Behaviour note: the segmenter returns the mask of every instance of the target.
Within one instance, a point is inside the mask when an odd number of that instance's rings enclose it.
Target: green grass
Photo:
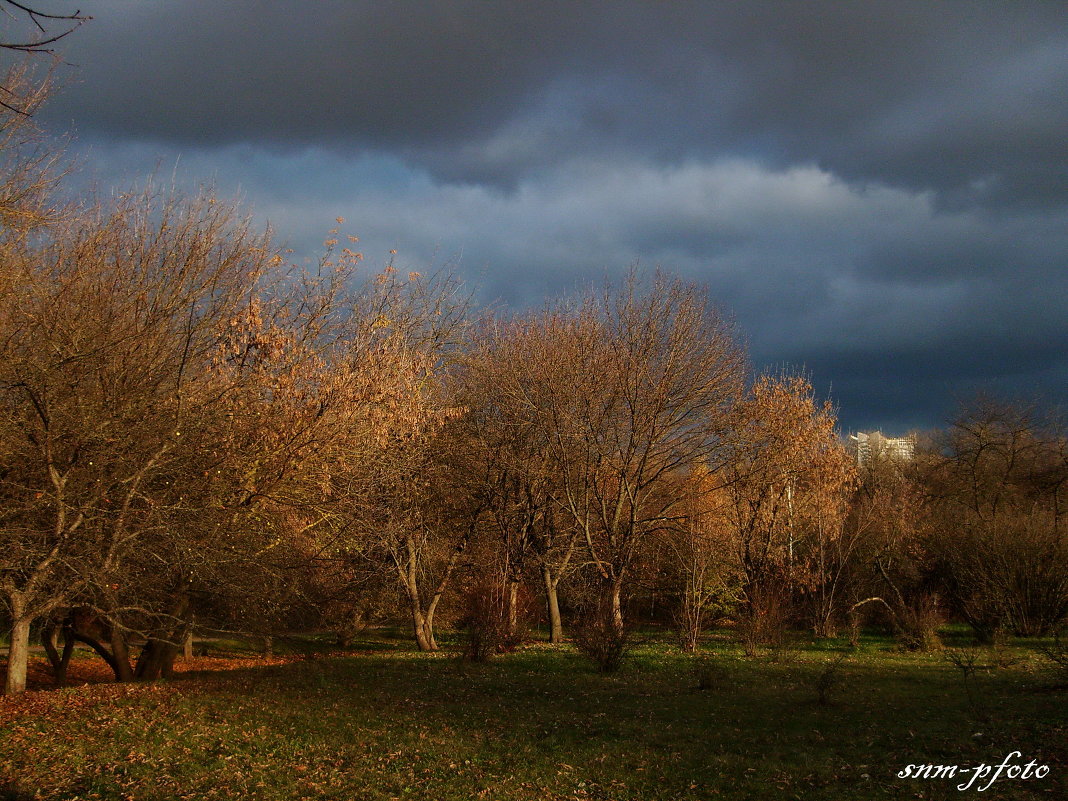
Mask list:
[[[3,702],[19,706],[0,726],[0,776],[8,778],[11,798],[206,799],[240,798],[435,799],[801,799],[958,798],[957,779],[899,780],[895,774],[910,763],[956,764],[997,763],[1016,749],[1052,768],[1044,780],[998,782],[980,798],[1068,798],[1068,692],[1056,687],[1033,648],[1011,647],[1012,665],[979,669],[971,700],[958,670],[937,654],[907,654],[874,637],[844,659],[830,705],[817,704],[816,677],[845,646],[843,642],[811,644],[772,658],[746,659],[735,646],[717,640],[700,664],[711,664],[712,689],[698,690],[694,659],[661,642],[645,641],[616,675],[599,675],[571,649],[536,645],[484,665],[463,664],[452,654],[423,655],[367,642],[364,655],[312,659],[256,669],[180,677],[157,685],[87,686]]]

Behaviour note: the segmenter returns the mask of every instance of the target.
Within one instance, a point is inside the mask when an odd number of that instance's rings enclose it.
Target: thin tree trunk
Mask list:
[[[517,635],[518,631],[519,618],[518,613],[518,597],[519,583],[518,579],[510,578],[507,583],[506,604],[507,604],[506,613],[506,633],[509,638],[513,638]]]
[[[186,631],[183,640],[183,659],[187,661],[193,659],[193,629],[191,625]]]
[[[610,590],[611,620],[614,631],[617,635],[622,636],[624,628],[624,623],[622,613],[621,599],[622,581],[618,577],[612,580]]]
[[[549,565],[543,565],[543,575],[545,584],[550,626],[550,643],[558,644],[563,641],[562,621],[557,588],[559,579],[554,579]]]
[[[680,617],[681,637],[682,650],[687,653],[694,653],[700,643],[703,626],[703,609],[699,593],[691,586],[687,586],[684,590]]]

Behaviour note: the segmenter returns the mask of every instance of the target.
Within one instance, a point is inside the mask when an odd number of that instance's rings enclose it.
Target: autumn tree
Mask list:
[[[683,651],[692,652],[698,648],[705,629],[718,612],[729,612],[736,606],[741,588],[740,572],[734,559],[728,504],[729,498],[718,476],[700,465],[680,482],[676,490],[683,496],[680,519],[663,535],[664,549],[670,562],[671,572],[675,577],[679,597],[676,620]]]
[[[926,478],[932,506],[932,546],[944,569],[948,595],[955,610],[986,640],[1005,628],[1023,636],[1052,632],[1068,618],[1068,450],[1063,429],[1026,407],[982,400],[963,412],[946,432]]]
[[[577,532],[554,497],[554,474],[546,429],[529,412],[515,369],[516,359],[529,358],[539,345],[554,347],[544,336],[543,319],[519,317],[509,320],[488,318],[481,323],[465,356],[450,376],[462,413],[455,428],[466,444],[467,465],[460,468],[469,494],[480,499],[486,529],[491,529],[496,559],[493,571],[499,578],[499,586],[492,594],[500,599],[503,637],[515,638],[518,627],[520,587],[529,571],[537,571],[544,587],[550,625],[550,642],[561,643],[563,632],[558,593],[560,583],[571,567]]]
[[[697,464],[715,464],[723,455],[730,410],[739,397],[744,362],[729,323],[716,313],[698,289],[658,274],[647,282],[632,272],[622,284],[535,318],[510,333],[508,371],[499,378],[528,426],[542,432],[553,480],[552,497],[577,532],[601,585],[599,611],[617,637],[623,630],[622,596],[627,576],[639,558],[643,542],[679,517],[680,496],[662,491],[665,484]]]
[[[937,456],[925,438],[918,444],[914,460],[906,460],[878,451],[868,455],[858,469],[858,484],[851,501],[846,521],[844,542],[850,546],[852,567],[844,574],[849,617],[856,634],[862,620],[873,612],[886,621],[903,647],[912,650],[923,650],[938,646],[937,627],[942,621],[944,585],[936,559],[930,547],[930,502],[923,477],[928,462]]]
[[[756,380],[743,404],[739,406],[733,436],[734,454],[721,473],[733,534],[736,559],[744,579],[743,591],[748,619],[752,625],[773,625],[784,620],[794,596],[801,591],[814,596],[817,631],[829,629],[836,605],[834,573],[829,572],[836,543],[840,542],[849,493],[854,476],[853,466],[835,431],[836,415],[829,403],[817,404],[811,385],[805,377],[763,375]]]
[[[451,434],[442,427],[457,414],[441,382],[441,372],[462,342],[467,300],[458,283],[447,271],[426,277],[414,272],[401,275],[391,266],[362,284],[352,304],[349,365],[377,390],[373,401],[363,405],[367,418],[332,445],[327,484],[332,518],[322,554],[334,559],[351,561],[361,571],[376,569],[392,573],[405,598],[416,642],[423,651],[437,649],[433,626],[436,612],[472,533],[478,510],[451,491],[447,466],[453,448]]]
[[[249,294],[270,257],[266,242],[209,195],[188,202],[140,195],[121,197],[113,210],[102,209],[61,232],[35,252],[10,259],[0,309],[3,357],[0,367],[2,476],[4,557],[0,566],[0,585],[12,619],[12,642],[6,689],[15,693],[24,687],[29,623],[95,587],[105,596],[112,585],[111,572],[140,533],[161,526],[145,488],[172,470],[181,458],[185,426],[217,399],[203,380],[204,368],[232,320],[249,301]]]

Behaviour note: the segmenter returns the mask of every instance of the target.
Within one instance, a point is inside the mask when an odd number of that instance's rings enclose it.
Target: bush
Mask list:
[[[1042,652],[1050,662],[1063,682],[1068,684],[1068,644],[1059,633],[1051,644],[1042,648]]]
[[[626,656],[630,645],[629,633],[625,628],[621,629],[614,624],[611,614],[599,612],[583,617],[577,625],[573,626],[573,640],[578,651],[592,661],[600,673],[612,673],[618,670]]]
[[[501,650],[507,639],[507,621],[504,600],[498,584],[491,582],[484,582],[475,585],[468,592],[466,602],[466,613],[459,623],[465,633],[464,658],[475,663],[485,663]]]
[[[736,631],[747,656],[753,657],[757,656],[761,648],[765,648],[777,656],[788,649],[790,637],[787,606],[776,592],[764,592],[759,594],[751,593],[749,608],[743,612],[736,625]]]
[[[817,694],[817,701],[820,706],[830,706],[832,702],[831,698],[832,694],[843,682],[845,676],[841,671],[842,666],[848,656],[848,652],[843,652],[836,657],[827,661],[817,674],[814,683]]]
[[[943,622],[937,597],[933,595],[921,595],[909,605],[898,610],[895,635],[902,648],[909,651],[928,651],[941,649],[941,642],[936,631]]]
[[[712,654],[708,653],[695,655],[693,662],[692,672],[696,685],[696,689],[701,691],[720,690],[724,689],[728,686],[730,676],[724,664]]]

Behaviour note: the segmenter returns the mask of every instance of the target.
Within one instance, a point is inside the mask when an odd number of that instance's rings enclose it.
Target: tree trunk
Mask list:
[[[703,609],[700,598],[695,590],[689,586],[683,591],[682,608],[679,614],[679,625],[681,632],[681,646],[683,651],[687,653],[695,653],[699,645],[703,628]]]
[[[141,681],[151,681],[161,678],[169,678],[173,673],[173,665],[178,653],[179,647],[178,643],[156,638],[150,638],[145,644],[137,661],[134,676]]]
[[[819,609],[817,613],[817,618],[813,627],[815,636],[822,639],[829,639],[837,636],[837,629],[833,607],[827,606]]]
[[[433,605],[426,613],[419,612],[422,623],[423,640],[426,645],[425,649],[420,646],[421,650],[435,651],[439,649],[434,633],[434,616],[435,608]]]
[[[26,688],[31,618],[25,616],[21,608],[12,608],[12,614],[13,621],[10,632],[10,640],[5,687],[5,694],[14,694],[23,692]]]
[[[624,629],[621,600],[622,581],[620,578],[616,578],[611,581],[610,591],[611,621],[614,632],[617,636],[622,636]]]
[[[111,652],[101,643],[89,635],[73,630],[72,638],[89,646],[109,665],[118,680],[120,670]]]
[[[466,548],[474,528],[474,523],[456,545],[451,554],[433,595],[424,617],[425,637],[430,646],[430,650],[439,650],[434,634],[433,625],[436,610],[445,591],[460,557]]]
[[[59,626],[53,621],[48,621],[42,627],[40,633],[40,641],[55,676],[60,667],[61,658],[58,652],[58,648]]]
[[[114,660],[113,667],[117,682],[128,682],[134,680],[134,672],[130,662],[129,650],[125,634],[118,625],[111,624],[111,652]]]
[[[69,630],[52,621],[43,628],[41,634],[41,640],[52,669],[55,681],[58,686],[65,686],[67,670],[72,655],[75,641]],[[63,634],[64,644],[62,654],[57,651],[58,637],[61,632]]]
[[[416,640],[417,646],[420,651],[429,651],[434,650],[434,645],[431,638],[428,638],[427,633],[428,629],[426,623],[418,597],[410,598],[410,607],[412,619],[413,632]]]
[[[545,564],[543,571],[546,593],[550,626],[550,643],[557,644],[563,642],[562,622],[557,589],[558,581],[553,579],[551,568]]]
[[[193,629],[191,625],[186,631],[183,640],[183,659],[187,661],[193,659]]]
[[[510,578],[507,583],[506,600],[506,636],[509,638],[515,638],[518,633],[519,620],[518,609],[518,602],[519,580],[514,578]]]
[[[413,535],[409,534],[406,541],[406,556],[404,564],[396,562],[402,584],[408,596],[412,615],[413,630],[419,651],[434,651],[439,649],[434,636],[433,625],[435,612],[452,575],[459,558],[467,546],[470,536],[470,529],[457,544],[450,556],[429,604],[424,612],[419,590],[418,576],[416,570],[417,547]]]
[[[437,644],[433,626],[433,614],[431,614],[424,616],[424,637],[429,646],[428,650],[433,651],[439,650],[439,645]]]

